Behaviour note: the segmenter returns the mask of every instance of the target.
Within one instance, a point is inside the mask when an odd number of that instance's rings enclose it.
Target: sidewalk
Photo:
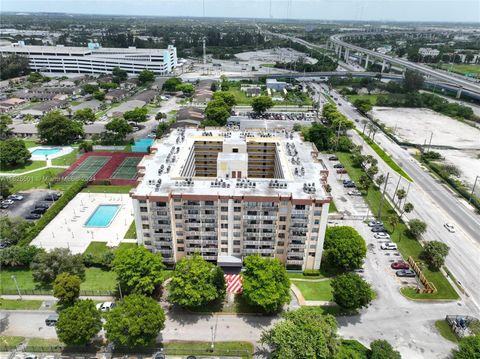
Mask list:
[[[21,299],[19,295],[0,295],[0,298],[4,299],[17,300],[33,300],[52,301],[56,302],[57,300],[58,299],[51,295],[22,295]],[[83,299],[90,299],[98,301],[110,301],[116,298],[109,296],[81,296],[78,298]]]

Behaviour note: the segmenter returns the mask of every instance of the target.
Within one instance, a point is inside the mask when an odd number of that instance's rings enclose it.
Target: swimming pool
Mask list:
[[[32,151],[32,155],[47,155],[47,156],[55,154],[63,150],[61,149],[63,148],[39,148]]]
[[[89,218],[85,224],[86,227],[107,227],[110,225],[117,213],[120,208],[120,205],[99,205],[92,214]]]
[[[148,152],[148,148],[154,143],[154,139],[138,139],[140,140],[136,140],[134,145],[132,147],[131,151],[134,152]]]

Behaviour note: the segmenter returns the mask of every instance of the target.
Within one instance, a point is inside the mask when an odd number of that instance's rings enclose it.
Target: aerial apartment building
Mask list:
[[[319,269],[321,260],[329,205],[332,199],[324,190],[328,174],[323,162],[317,159],[318,151],[312,143],[304,142],[298,133],[284,130],[272,131],[259,130],[255,131],[179,128],[152,145],[150,154],[144,157],[138,166],[139,177],[137,187],[130,192],[133,200],[138,243],[155,252],[160,252],[167,264],[173,264],[184,256],[199,253],[207,260],[226,266],[241,266],[243,256],[256,254],[277,258],[289,268],[304,269]]]
[[[172,72],[177,65],[177,55],[176,48],[170,44],[167,49],[138,49],[133,47],[127,48],[102,48],[96,43],[91,43],[86,47],[44,46],[34,46],[26,45],[22,41],[6,46],[0,47],[0,55],[17,54],[27,56],[32,70],[40,72],[71,73],[78,73],[95,74],[110,73],[114,67],[118,67],[126,71],[130,74],[136,74],[145,69],[153,71],[157,75],[164,75]]]

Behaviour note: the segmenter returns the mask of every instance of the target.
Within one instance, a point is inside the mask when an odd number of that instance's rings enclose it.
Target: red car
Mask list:
[[[403,261],[398,261],[391,264],[391,268],[394,269],[398,270],[399,269],[410,269],[409,264]]]

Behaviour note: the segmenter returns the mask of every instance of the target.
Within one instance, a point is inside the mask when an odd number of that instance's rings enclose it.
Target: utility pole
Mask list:
[[[399,175],[399,179],[398,181],[394,192],[392,198],[395,209],[396,208],[395,201],[395,197],[401,180],[401,175]]]
[[[22,296],[17,282],[15,275],[11,275],[11,277],[15,284],[20,300],[22,300]]]
[[[379,210],[377,218],[380,220],[381,220],[381,216],[383,204],[384,198],[386,193],[386,189],[388,182],[390,173],[388,171],[387,176],[385,182],[384,188],[381,199],[380,203]]]
[[[427,152],[431,151],[431,144],[433,136],[433,132],[431,132],[430,140],[429,141],[428,150]]]
[[[480,176],[477,175],[475,179],[474,183],[470,196],[468,203],[470,203],[473,197],[476,186],[477,180],[478,180]]]

